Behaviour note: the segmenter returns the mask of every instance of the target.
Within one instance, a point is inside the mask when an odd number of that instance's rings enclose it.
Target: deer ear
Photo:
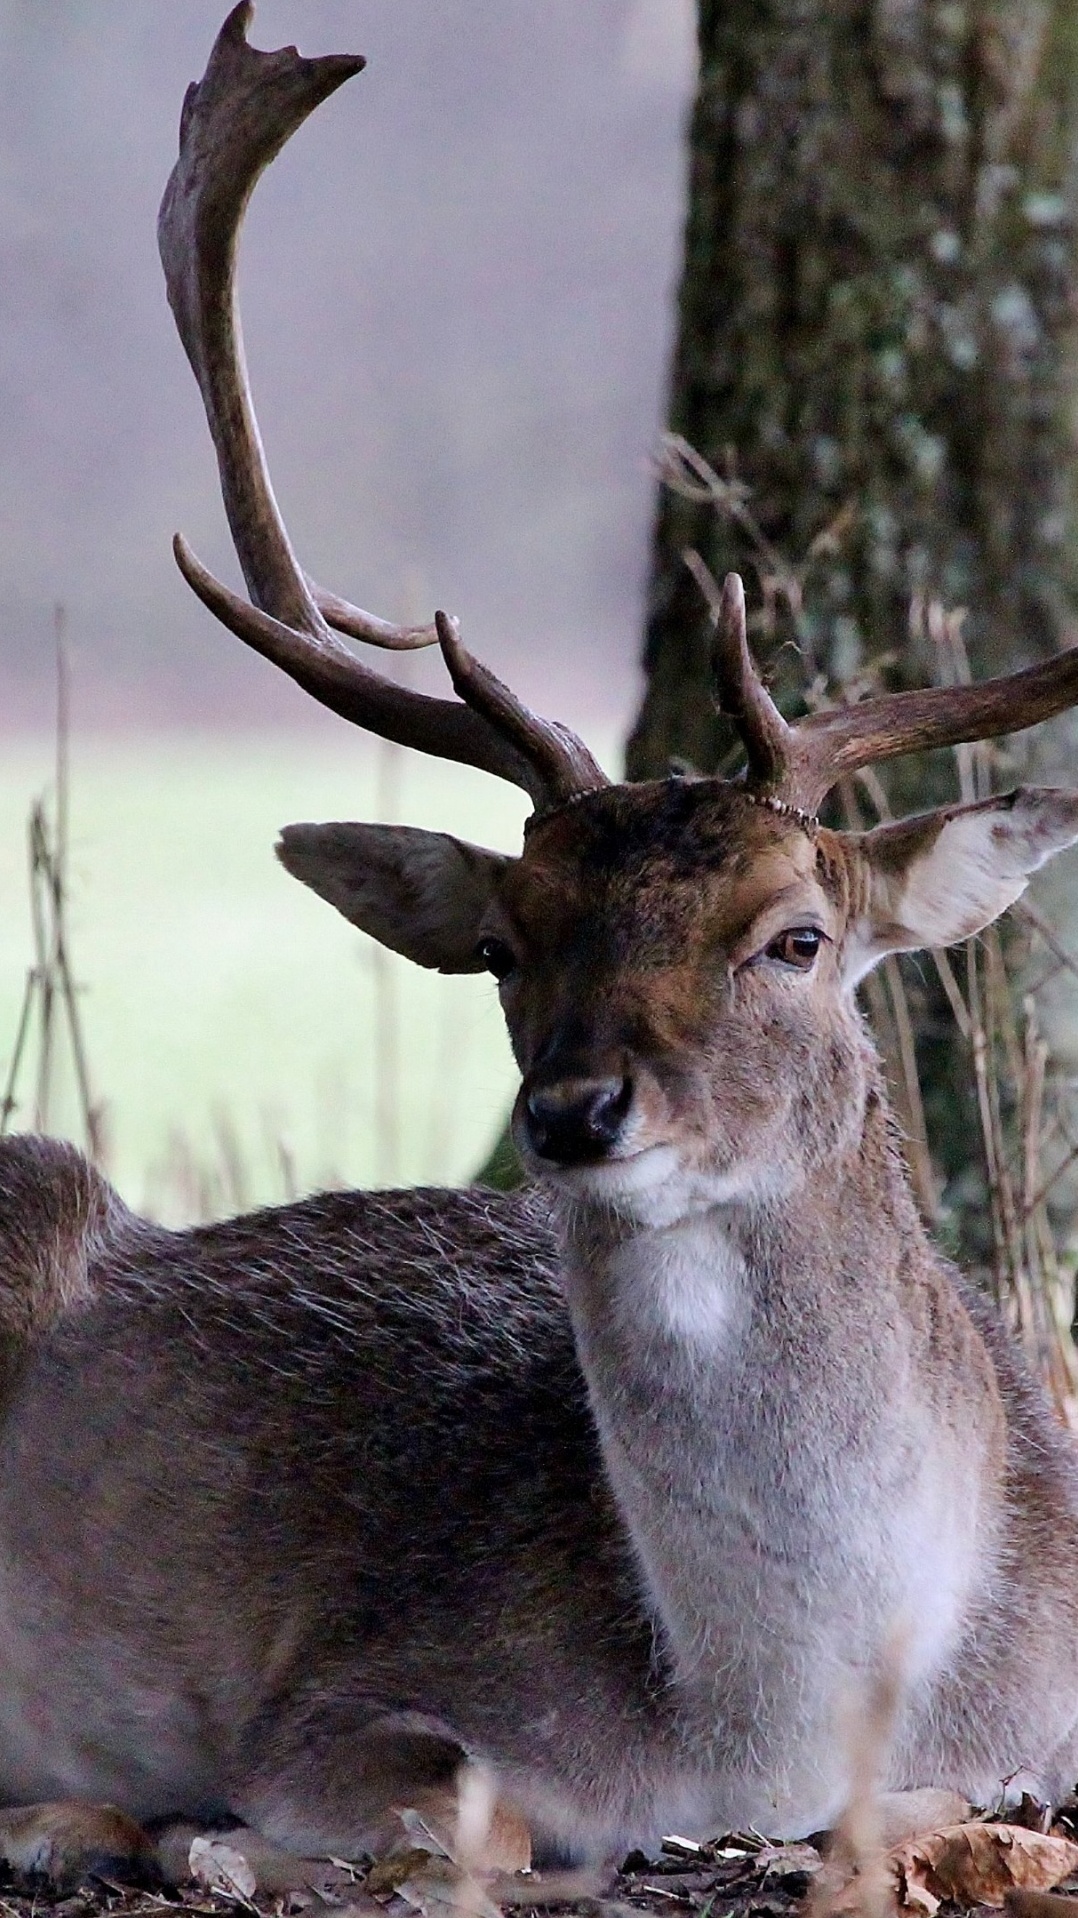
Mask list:
[[[1078,840],[1078,794],[1051,789],[1026,788],[968,806],[946,808],[857,836],[855,844],[863,863],[861,883],[854,890],[864,903],[850,918],[842,959],[845,981],[852,986],[889,952],[946,946],[981,931],[1021,895],[1031,874],[1058,852]]]
[[[486,969],[477,951],[481,922],[494,890],[510,860],[441,834],[400,826],[336,823],[321,825],[298,824],[285,828],[275,851],[285,868],[378,942],[421,965],[447,973],[477,972]]]

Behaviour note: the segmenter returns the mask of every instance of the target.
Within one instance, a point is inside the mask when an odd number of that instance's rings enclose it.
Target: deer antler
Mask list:
[[[212,577],[178,535],[173,548],[183,576],[210,611],[243,641],[285,671],[312,696],[342,716],[390,740],[491,772],[523,788],[539,806],[609,783],[586,747],[567,730],[536,718],[485,668],[472,659],[444,615],[430,627],[393,626],[316,587],[299,567],[273,493],[249,391],[234,282],[238,239],[246,207],[259,176],[313,109],[366,64],[359,55],[302,58],[293,46],[269,53],[252,48],[245,37],[255,11],[250,0],[240,0],[220,29],[203,79],[188,88],[181,119],[179,158],[166,187],[159,219],[159,243],[172,313],[199,386],[217,454],[226,513],[252,604]],[[431,698],[385,680],[362,664],[330,629],[395,651],[440,643],[462,703]]]
[[[748,788],[813,814],[838,780],[861,767],[905,754],[1022,731],[1078,703],[1078,647],[1071,648],[1051,661],[976,685],[888,694],[811,715],[792,727],[782,717],[757,674],[746,640],[744,591],[738,574],[729,574],[720,595],[708,594],[716,627],[714,673],[721,710],[729,716],[746,746]],[[690,568],[700,581],[699,561]]]

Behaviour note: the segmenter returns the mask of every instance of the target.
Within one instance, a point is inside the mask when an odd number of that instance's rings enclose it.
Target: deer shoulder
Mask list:
[[[25,1342],[48,1332],[60,1319],[86,1308],[96,1296],[95,1270],[131,1219],[113,1188],[73,1146],[56,1139],[26,1134],[0,1139],[0,1340]]]

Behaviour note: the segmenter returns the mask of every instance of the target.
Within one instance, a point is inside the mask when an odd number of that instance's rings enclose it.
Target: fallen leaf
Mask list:
[[[463,1870],[447,1858],[429,1856],[396,1885],[396,1892],[426,1918],[460,1918],[460,1914],[468,1914],[468,1918],[501,1918],[500,1909],[488,1896],[480,1880],[470,1873]]]
[[[247,1859],[242,1853],[218,1839],[197,1836],[191,1842],[188,1859],[191,1876],[211,1890],[223,1890],[248,1901],[252,1899],[257,1886],[256,1877]]]
[[[981,1904],[1001,1908],[1012,1889],[1049,1890],[1078,1869],[1078,1845],[1017,1826],[967,1823],[923,1834],[890,1850],[886,1861],[899,1905],[932,1916],[945,1899],[967,1906]]]
[[[374,1895],[386,1895],[396,1892],[401,1884],[415,1870],[420,1869],[429,1862],[433,1854],[432,1846],[421,1848],[412,1846],[394,1851],[376,1861],[371,1867],[365,1882],[366,1890]]]
[[[765,1845],[756,1855],[752,1863],[767,1877],[782,1878],[795,1875],[816,1878],[823,1868],[823,1860],[817,1847],[804,1842],[792,1842],[787,1844]]]

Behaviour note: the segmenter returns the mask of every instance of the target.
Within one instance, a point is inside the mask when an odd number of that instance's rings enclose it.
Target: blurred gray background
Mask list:
[[[301,131],[258,188],[247,225],[240,286],[254,390],[276,487],[303,563],[325,584],[388,616],[424,614],[440,603],[462,616],[466,639],[539,705],[613,734],[632,712],[652,489],[647,460],[661,415],[683,194],[681,139],[694,62],[691,0],[262,0],[251,35],[257,45],[365,51],[370,64]],[[201,72],[225,4],[215,0],[0,0],[0,726],[50,724],[52,606],[66,603],[75,653],[75,718],[80,727],[302,722],[303,698],[211,624],[174,572],[169,539],[179,527],[213,568],[235,579],[200,402],[167,313],[155,244],[156,204],[173,159],[184,86]]]

